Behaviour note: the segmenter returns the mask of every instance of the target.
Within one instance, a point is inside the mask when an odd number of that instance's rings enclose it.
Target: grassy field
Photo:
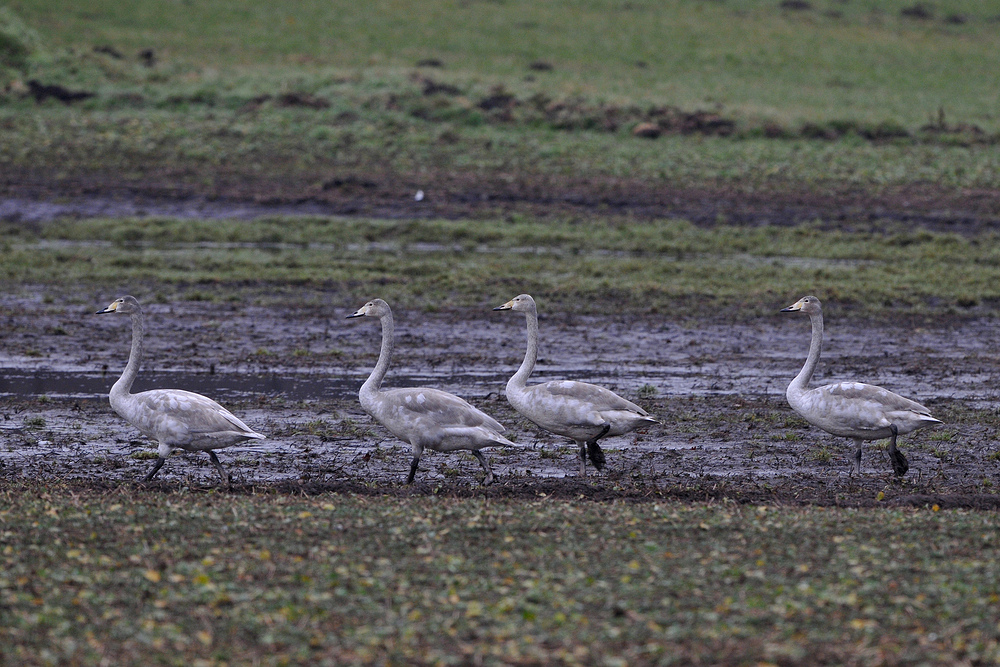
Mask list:
[[[571,221],[516,219],[488,221],[398,221],[316,218],[278,218],[253,222],[160,219],[63,221],[28,228],[12,224],[0,229],[0,280],[63,300],[89,298],[77,289],[68,294],[65,285],[117,286],[166,299],[187,298],[279,301],[283,286],[311,287],[324,304],[342,298],[348,303],[378,295],[403,306],[448,309],[492,307],[523,291],[548,295],[560,308],[577,312],[661,312],[676,317],[750,319],[769,314],[806,293],[816,293],[850,313],[865,317],[900,314],[981,316],[995,313],[1000,300],[1000,257],[994,232],[972,236],[899,230],[891,234],[823,230],[819,226],[703,229],[682,221],[612,220],[582,224]]]
[[[584,215],[477,209],[474,219],[269,218],[253,222],[162,218],[10,222],[0,225],[0,285],[5,291],[94,307],[93,293],[135,292],[144,299],[276,302],[289,295],[352,307],[375,295],[407,308],[489,308],[522,291],[545,294],[553,312],[625,312],[729,320],[757,317],[810,292],[856,317],[995,317],[1000,303],[1000,258],[990,222],[1000,217],[999,0],[811,0],[798,10],[776,0],[591,0],[222,2],[11,0],[0,11],[0,192],[53,198],[130,195],[293,202],[320,200],[329,191],[379,190],[412,201],[415,189],[477,194],[482,184],[530,184],[539,199],[624,183],[624,192],[689,192],[709,202],[722,195],[842,201],[842,217],[787,226],[741,227],[592,211]],[[1000,662],[997,513],[959,510],[740,506],[728,503],[516,501],[428,496],[240,494],[70,486],[0,476],[0,664],[649,664],[983,664]],[[980,223],[956,234],[915,230],[906,216],[870,217],[848,194],[895,196],[892,203],[948,222],[978,200]],[[641,123],[661,133],[654,141],[632,135]]]
[[[108,175],[134,185],[152,180],[212,194],[227,180],[292,180],[301,197],[333,173],[390,174],[407,183],[458,171],[499,179],[515,174],[563,174],[577,178],[610,176],[675,187],[722,183],[745,190],[768,188],[818,189],[926,184],[930,188],[996,188],[1000,183],[996,145],[1000,124],[996,87],[981,84],[1000,69],[1000,40],[994,28],[1000,2],[938,1],[927,19],[902,15],[911,2],[815,2],[809,11],[783,10],[772,1],[576,2],[383,2],[363,5],[309,1],[292,8],[261,3],[237,6],[217,1],[183,5],[142,1],[78,3],[19,1],[8,3],[7,34],[18,49],[0,49],[4,94],[0,94],[0,160],[7,168],[56,180]],[[26,83],[32,79],[93,95],[68,107],[51,98],[37,105]],[[631,138],[634,126],[651,121],[667,134],[657,142]],[[152,61],[137,55],[152,49]]]
[[[957,120],[999,130],[995,91],[979,84],[1000,69],[1000,40],[994,28],[1000,9],[998,1],[944,0],[934,3],[932,14],[922,20],[901,13],[914,4],[905,0],[882,2],[818,0],[809,11],[787,11],[774,0],[743,0],[713,3],[691,0],[620,2],[597,0],[474,2],[435,0],[418,4],[384,0],[364,5],[310,0],[290,6],[256,3],[236,6],[219,0],[189,4],[95,1],[84,6],[64,0],[45,2],[15,0],[8,5],[45,36],[44,43],[56,48],[110,46],[132,59],[139,50],[154,48],[168,76],[180,76],[225,94],[221,80],[245,78],[243,85],[257,84],[262,93],[270,77],[289,83],[296,77],[330,78],[349,73],[361,78],[402,75],[419,63],[437,62],[449,81],[484,86],[503,83],[525,98],[538,93],[628,104],[673,104],[689,109],[710,105],[733,110],[742,117],[790,121],[849,119],[875,123],[890,120],[909,128],[935,118],[941,106]]]
[[[546,500],[516,503],[424,497],[325,496],[306,498],[272,495],[244,497],[196,493],[150,494],[121,490],[104,493],[18,483],[1,491],[0,662],[7,664],[349,664],[353,663],[466,664],[480,661],[525,664],[793,664],[844,664],[991,663],[1000,659],[996,610],[1000,593],[995,513],[920,509],[848,510],[673,503],[601,504]]]

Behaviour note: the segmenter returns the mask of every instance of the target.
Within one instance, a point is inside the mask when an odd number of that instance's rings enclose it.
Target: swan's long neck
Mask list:
[[[110,392],[110,398],[112,405],[130,395],[132,385],[137,376],[143,354],[144,318],[141,309],[130,313],[132,328],[132,337],[131,348],[127,364],[119,380],[115,382]]]
[[[822,313],[810,313],[810,320],[812,327],[812,335],[807,359],[800,371],[788,386],[787,394],[804,392],[818,363],[821,352],[824,327]]]
[[[362,403],[377,396],[381,384],[388,370],[392,356],[394,341],[394,322],[391,312],[380,317],[382,332],[382,342],[379,357],[376,365],[369,377],[361,387],[360,396]]]
[[[526,387],[528,379],[532,372],[537,360],[538,334],[538,326],[537,311],[533,308],[525,312],[526,317],[527,347],[525,356],[518,370],[507,383],[507,391],[509,395],[512,390],[522,390]]]

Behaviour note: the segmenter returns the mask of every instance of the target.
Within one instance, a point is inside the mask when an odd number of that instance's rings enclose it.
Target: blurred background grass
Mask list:
[[[940,0],[932,4],[907,1],[820,0],[793,2],[774,0],[677,0],[667,1],[561,0],[549,2],[452,0],[351,2],[306,0],[292,4],[209,0],[203,2],[14,0],[7,6],[41,35],[40,52],[93,52],[93,47],[107,47],[122,55],[113,79],[180,85],[198,83],[273,92],[274,84],[321,86],[342,76],[374,89],[385,86],[420,63],[438,63],[437,76],[462,86],[502,84],[521,97],[540,92],[555,98],[574,97],[616,105],[677,105],[683,109],[720,109],[746,122],[772,121],[784,126],[844,119],[865,123],[893,122],[910,129],[937,120],[943,108],[946,120],[977,125],[989,132],[998,131],[1000,52],[1000,1]],[[155,72],[122,72],[144,49],[154,51]]]
[[[389,201],[402,201],[421,188],[432,198],[458,176],[458,194],[477,198],[479,184],[513,183],[540,201],[567,197],[566,184],[626,183],[638,188],[688,189],[709,203],[723,187],[722,195],[809,193],[818,215],[839,214],[836,225],[867,229],[869,212],[855,202],[835,207],[839,192],[901,192],[894,204],[920,208],[944,222],[975,193],[1000,190],[1000,0],[934,2],[835,0],[677,0],[666,2],[459,0],[271,3],[15,0],[0,13],[3,90],[0,102],[0,163],[11,182],[54,184],[59,194],[134,191],[172,197],[245,198],[255,201],[308,201],[335,190],[349,198],[375,187]],[[800,297],[798,284],[877,309],[887,303],[945,311],[1000,303],[993,280],[992,235],[962,241],[931,235],[899,256],[892,243],[911,231],[903,214],[871,236],[840,237],[809,221],[805,233],[699,232],[699,254],[674,256],[666,249],[653,264],[623,256],[561,258],[578,276],[567,285],[549,259],[505,256],[483,277],[484,257],[462,246],[468,275],[378,287],[405,301],[430,293],[478,303],[499,275],[538,276],[537,289],[567,290],[575,307],[598,295],[652,309],[710,293],[730,304]],[[325,259],[326,249],[278,249],[265,254],[221,248],[174,248],[175,258],[114,245],[116,275],[153,280],[346,280],[359,270]],[[537,245],[629,253],[629,238],[661,239],[676,221],[642,224],[597,207],[578,230],[572,220],[520,218],[532,239],[511,225],[455,221],[465,235],[486,227],[499,233],[489,246]],[[3,230],[9,281],[99,279],[86,250],[51,244],[79,240],[69,226],[23,231],[23,225]],[[413,275],[415,264],[458,271],[447,227],[432,221],[416,225],[443,249],[411,258],[361,245],[347,254],[376,259],[362,278],[374,285],[381,274]],[[310,222],[253,225],[270,236],[251,243],[292,242]],[[188,226],[171,223],[162,243],[185,243]],[[72,102],[38,94],[40,84],[83,96]],[[95,239],[119,240],[120,228],[103,237],[98,223],[77,224]],[[631,135],[643,123],[666,135],[652,142]],[[997,218],[997,203],[987,197],[974,215]],[[367,221],[331,225],[347,238]],[[813,257],[808,270],[773,258]],[[476,214],[495,222],[505,213],[492,208]],[[827,259],[880,263],[834,267]],[[391,222],[383,237],[406,242]],[[714,258],[723,258],[737,269],[719,272]],[[143,235],[135,221],[110,221]],[[547,234],[567,228],[572,239],[552,239]],[[918,247],[947,250],[944,254],[920,254]]]

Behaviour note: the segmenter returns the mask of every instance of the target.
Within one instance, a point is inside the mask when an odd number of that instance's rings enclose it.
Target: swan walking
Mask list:
[[[131,387],[137,376],[143,354],[144,316],[140,304],[133,296],[123,296],[96,314],[119,313],[130,315],[132,327],[132,342],[128,362],[122,375],[111,389],[109,399],[113,410],[144,435],[158,442],[158,458],[153,468],[143,481],[149,481],[155,476],[173,450],[206,451],[224,483],[228,484],[229,480],[213,450],[231,446],[248,440],[265,438],[263,434],[256,433],[234,415],[213,400],[196,393],[173,389],[157,389],[134,394],[130,393]]]
[[[888,453],[896,476],[904,476],[909,467],[906,457],[896,447],[897,436],[942,422],[930,415],[930,411],[922,405],[877,386],[855,382],[842,382],[809,389],[807,387],[821,354],[823,331],[823,318],[820,300],[814,296],[806,296],[779,312],[803,312],[809,316],[812,328],[812,336],[806,363],[786,389],[786,397],[793,410],[811,424],[831,434],[854,439],[856,446],[852,473],[860,474],[863,441],[890,438]]]
[[[536,304],[530,295],[522,294],[492,310],[497,311],[510,310],[525,313],[527,328],[527,350],[522,364],[506,385],[506,395],[509,402],[518,412],[539,426],[556,434],[571,438],[579,445],[580,475],[585,477],[588,454],[595,468],[601,470],[605,463],[605,456],[598,443],[602,437],[621,435],[645,426],[661,423],[637,405],[600,386],[576,381],[551,381],[528,386],[527,381],[533,370],[537,359],[538,337],[538,324]]]
[[[490,485],[494,478],[489,462],[479,450],[484,447],[501,445],[517,446],[500,434],[506,429],[494,419],[457,396],[437,389],[419,387],[384,390],[379,389],[390,364],[394,343],[394,322],[390,306],[382,299],[375,299],[367,303],[347,318],[372,317],[381,320],[382,342],[377,364],[359,391],[360,402],[365,412],[389,430],[392,434],[411,445],[413,454],[407,484],[412,483],[424,448],[444,452],[465,449],[470,450],[485,471],[484,485]]]

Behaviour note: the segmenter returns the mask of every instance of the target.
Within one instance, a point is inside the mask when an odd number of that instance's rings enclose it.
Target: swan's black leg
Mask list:
[[[410,470],[407,479],[406,483],[410,484],[413,482],[418,466],[420,458],[419,455],[415,455],[411,462]]]
[[[151,471],[144,477],[143,482],[148,482],[154,477],[165,462],[165,458],[159,456]]]
[[[472,450],[473,455],[478,459],[485,472],[485,476],[483,481],[483,485],[486,486],[490,485],[495,480],[489,462],[481,452],[477,450]]]
[[[225,472],[216,454],[212,450],[208,450],[208,453],[212,462],[216,468],[222,480],[223,484],[229,485],[231,483],[231,479],[229,477]]]
[[[904,476],[908,470],[909,466],[906,458],[901,451],[898,450],[896,445],[898,430],[895,425],[891,425],[891,430],[892,434],[889,445],[888,451],[893,468],[895,474],[900,477]]]
[[[856,440],[856,449],[854,457],[855,460],[853,473],[859,476],[861,471],[862,449],[863,445],[861,440]]]
[[[587,442],[587,452],[594,467],[598,470],[604,469],[605,461],[605,456],[602,450],[598,444],[598,440],[606,435],[610,429],[611,424],[605,424],[599,434]]]

